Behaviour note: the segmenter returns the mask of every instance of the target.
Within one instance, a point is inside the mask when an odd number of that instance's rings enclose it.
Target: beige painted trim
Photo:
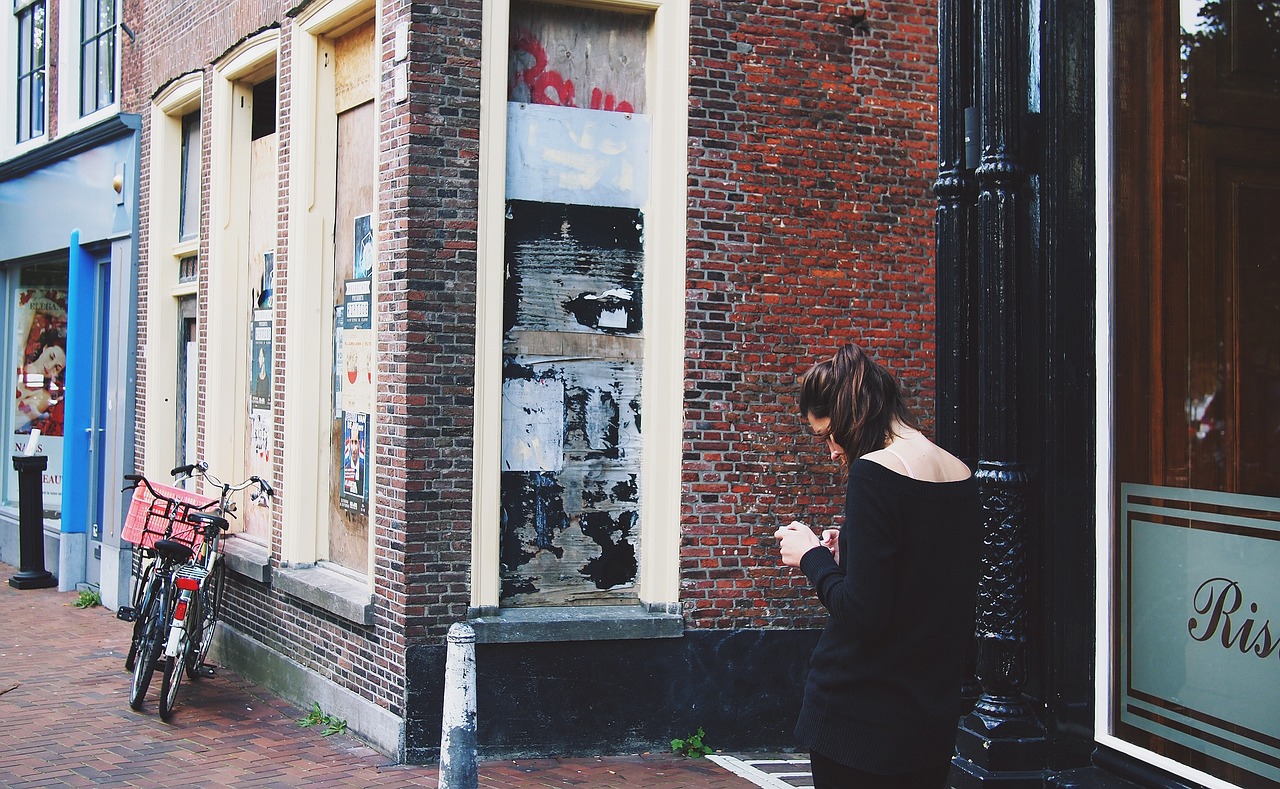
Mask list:
[[[649,56],[649,96],[653,98],[650,203],[647,207],[645,304],[662,306],[663,320],[645,320],[645,376],[641,386],[646,434],[642,462],[641,510],[643,539],[639,583],[640,598],[649,603],[678,603],[679,593],[683,428],[684,361],[688,156],[688,80],[690,12],[688,0],[671,0],[656,6]]]
[[[645,603],[676,603],[679,599],[680,486],[683,427],[683,382],[687,188],[688,0],[626,0],[574,5],[653,13],[654,25],[650,38],[648,95],[655,98],[650,115],[652,126],[650,203],[646,208],[645,303],[675,310],[674,317],[645,321],[643,400],[644,406],[645,453],[641,464],[641,566],[638,581],[639,596]],[[486,4],[483,23],[478,240],[476,379],[474,413],[472,607],[492,608],[499,604],[499,530],[500,508],[502,305],[503,296],[507,69],[509,6],[505,1]]]
[[[237,480],[245,476],[245,440],[248,417],[243,393],[247,391],[250,298],[247,284],[248,204],[243,198],[250,190],[252,86],[275,74],[279,40],[279,31],[271,30],[243,42],[215,67],[209,121],[211,138],[209,256],[207,263],[205,324],[200,327],[204,334],[205,361],[202,439],[204,459],[220,479]]]
[[[146,424],[143,473],[149,478],[166,480],[177,455],[177,443],[174,427],[177,415],[177,383],[173,372],[178,366],[178,296],[194,291],[194,286],[179,290],[177,258],[198,250],[199,239],[178,243],[177,234],[180,199],[180,167],[183,117],[201,107],[204,74],[197,72],[180,78],[153,100],[150,117],[150,183],[148,195],[148,276],[139,289],[149,294],[146,318],[148,342],[143,351],[146,367]]]
[[[337,117],[335,99],[333,39],[374,17],[380,19],[380,6],[368,0],[333,0],[312,6],[296,22],[293,33],[290,118],[289,207],[288,259],[291,272],[285,320],[285,344],[291,359],[306,360],[286,371],[284,410],[289,416],[284,425],[284,457],[308,460],[284,464],[283,485],[285,492],[296,491],[283,515],[282,556],[285,562],[308,563],[328,558],[328,494],[332,472],[328,438],[331,424],[333,347],[332,326],[336,192]],[[373,521],[377,488],[372,484],[367,575],[371,589],[375,554]],[[376,481],[377,408],[370,417],[370,475]],[[373,330],[377,335],[377,309],[373,310]],[[376,305],[378,280],[375,276],[373,300]],[[375,226],[375,261],[378,234]]]

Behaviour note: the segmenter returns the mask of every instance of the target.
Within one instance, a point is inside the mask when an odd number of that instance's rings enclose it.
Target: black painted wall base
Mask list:
[[[986,786],[997,786],[1007,789],[1041,789],[1045,784],[1047,772],[1047,744],[1043,727],[1032,718],[992,720],[974,711],[963,719],[957,733],[956,755],[953,759],[949,785],[954,789],[975,789]]]
[[[730,750],[781,751],[794,749],[793,728],[799,711],[804,678],[819,631],[748,630],[744,631],[688,631],[681,638],[477,645],[477,745],[480,759],[527,758],[669,751],[672,738],[683,738],[703,727],[710,747]],[[406,761],[421,764],[439,759],[446,645],[441,643],[410,647],[407,664]]]

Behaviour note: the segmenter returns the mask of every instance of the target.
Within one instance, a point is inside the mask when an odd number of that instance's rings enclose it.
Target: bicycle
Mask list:
[[[219,490],[217,502],[211,511],[194,510],[187,515],[203,537],[189,562],[173,572],[173,582],[177,595],[169,616],[169,628],[164,653],[165,662],[160,695],[159,711],[162,719],[168,721],[176,705],[177,692],[184,673],[193,680],[213,675],[213,669],[204,662],[210,648],[221,608],[225,571],[222,549],[225,534],[229,527],[228,517],[234,517],[235,503],[231,499],[232,494],[256,486],[249,499],[255,503],[264,504],[266,498],[275,496],[272,487],[256,475],[238,484],[226,483],[211,474],[206,463],[201,462],[173,469],[174,477],[180,479],[199,477]]]
[[[134,623],[131,643],[125,659],[125,669],[132,672],[129,704],[135,711],[141,708],[165,642],[165,633],[174,602],[173,575],[177,568],[191,561],[201,535],[190,518],[193,513],[214,505],[216,500],[204,500],[182,489],[155,484],[140,474],[128,474],[124,478],[132,484],[122,489],[136,491],[121,538],[135,544],[132,573],[136,581],[130,606],[120,606],[116,618]]]

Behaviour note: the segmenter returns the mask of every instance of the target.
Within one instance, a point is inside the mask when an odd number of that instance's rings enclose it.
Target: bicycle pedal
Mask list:
[[[216,670],[214,666],[207,664],[201,664],[196,670],[199,675],[203,678],[211,678],[216,676]]]
[[[133,622],[137,620],[137,611],[133,607],[121,606],[116,613],[117,619],[128,622]]]

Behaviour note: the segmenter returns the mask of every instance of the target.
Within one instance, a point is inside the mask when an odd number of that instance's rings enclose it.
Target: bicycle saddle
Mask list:
[[[229,527],[228,519],[213,513],[195,511],[188,513],[187,520],[197,525],[200,530],[208,536],[212,536],[221,531],[226,531]]]
[[[183,543],[177,541],[166,539],[162,539],[154,542],[153,549],[163,557],[178,564],[189,562],[193,555],[192,548]]]

